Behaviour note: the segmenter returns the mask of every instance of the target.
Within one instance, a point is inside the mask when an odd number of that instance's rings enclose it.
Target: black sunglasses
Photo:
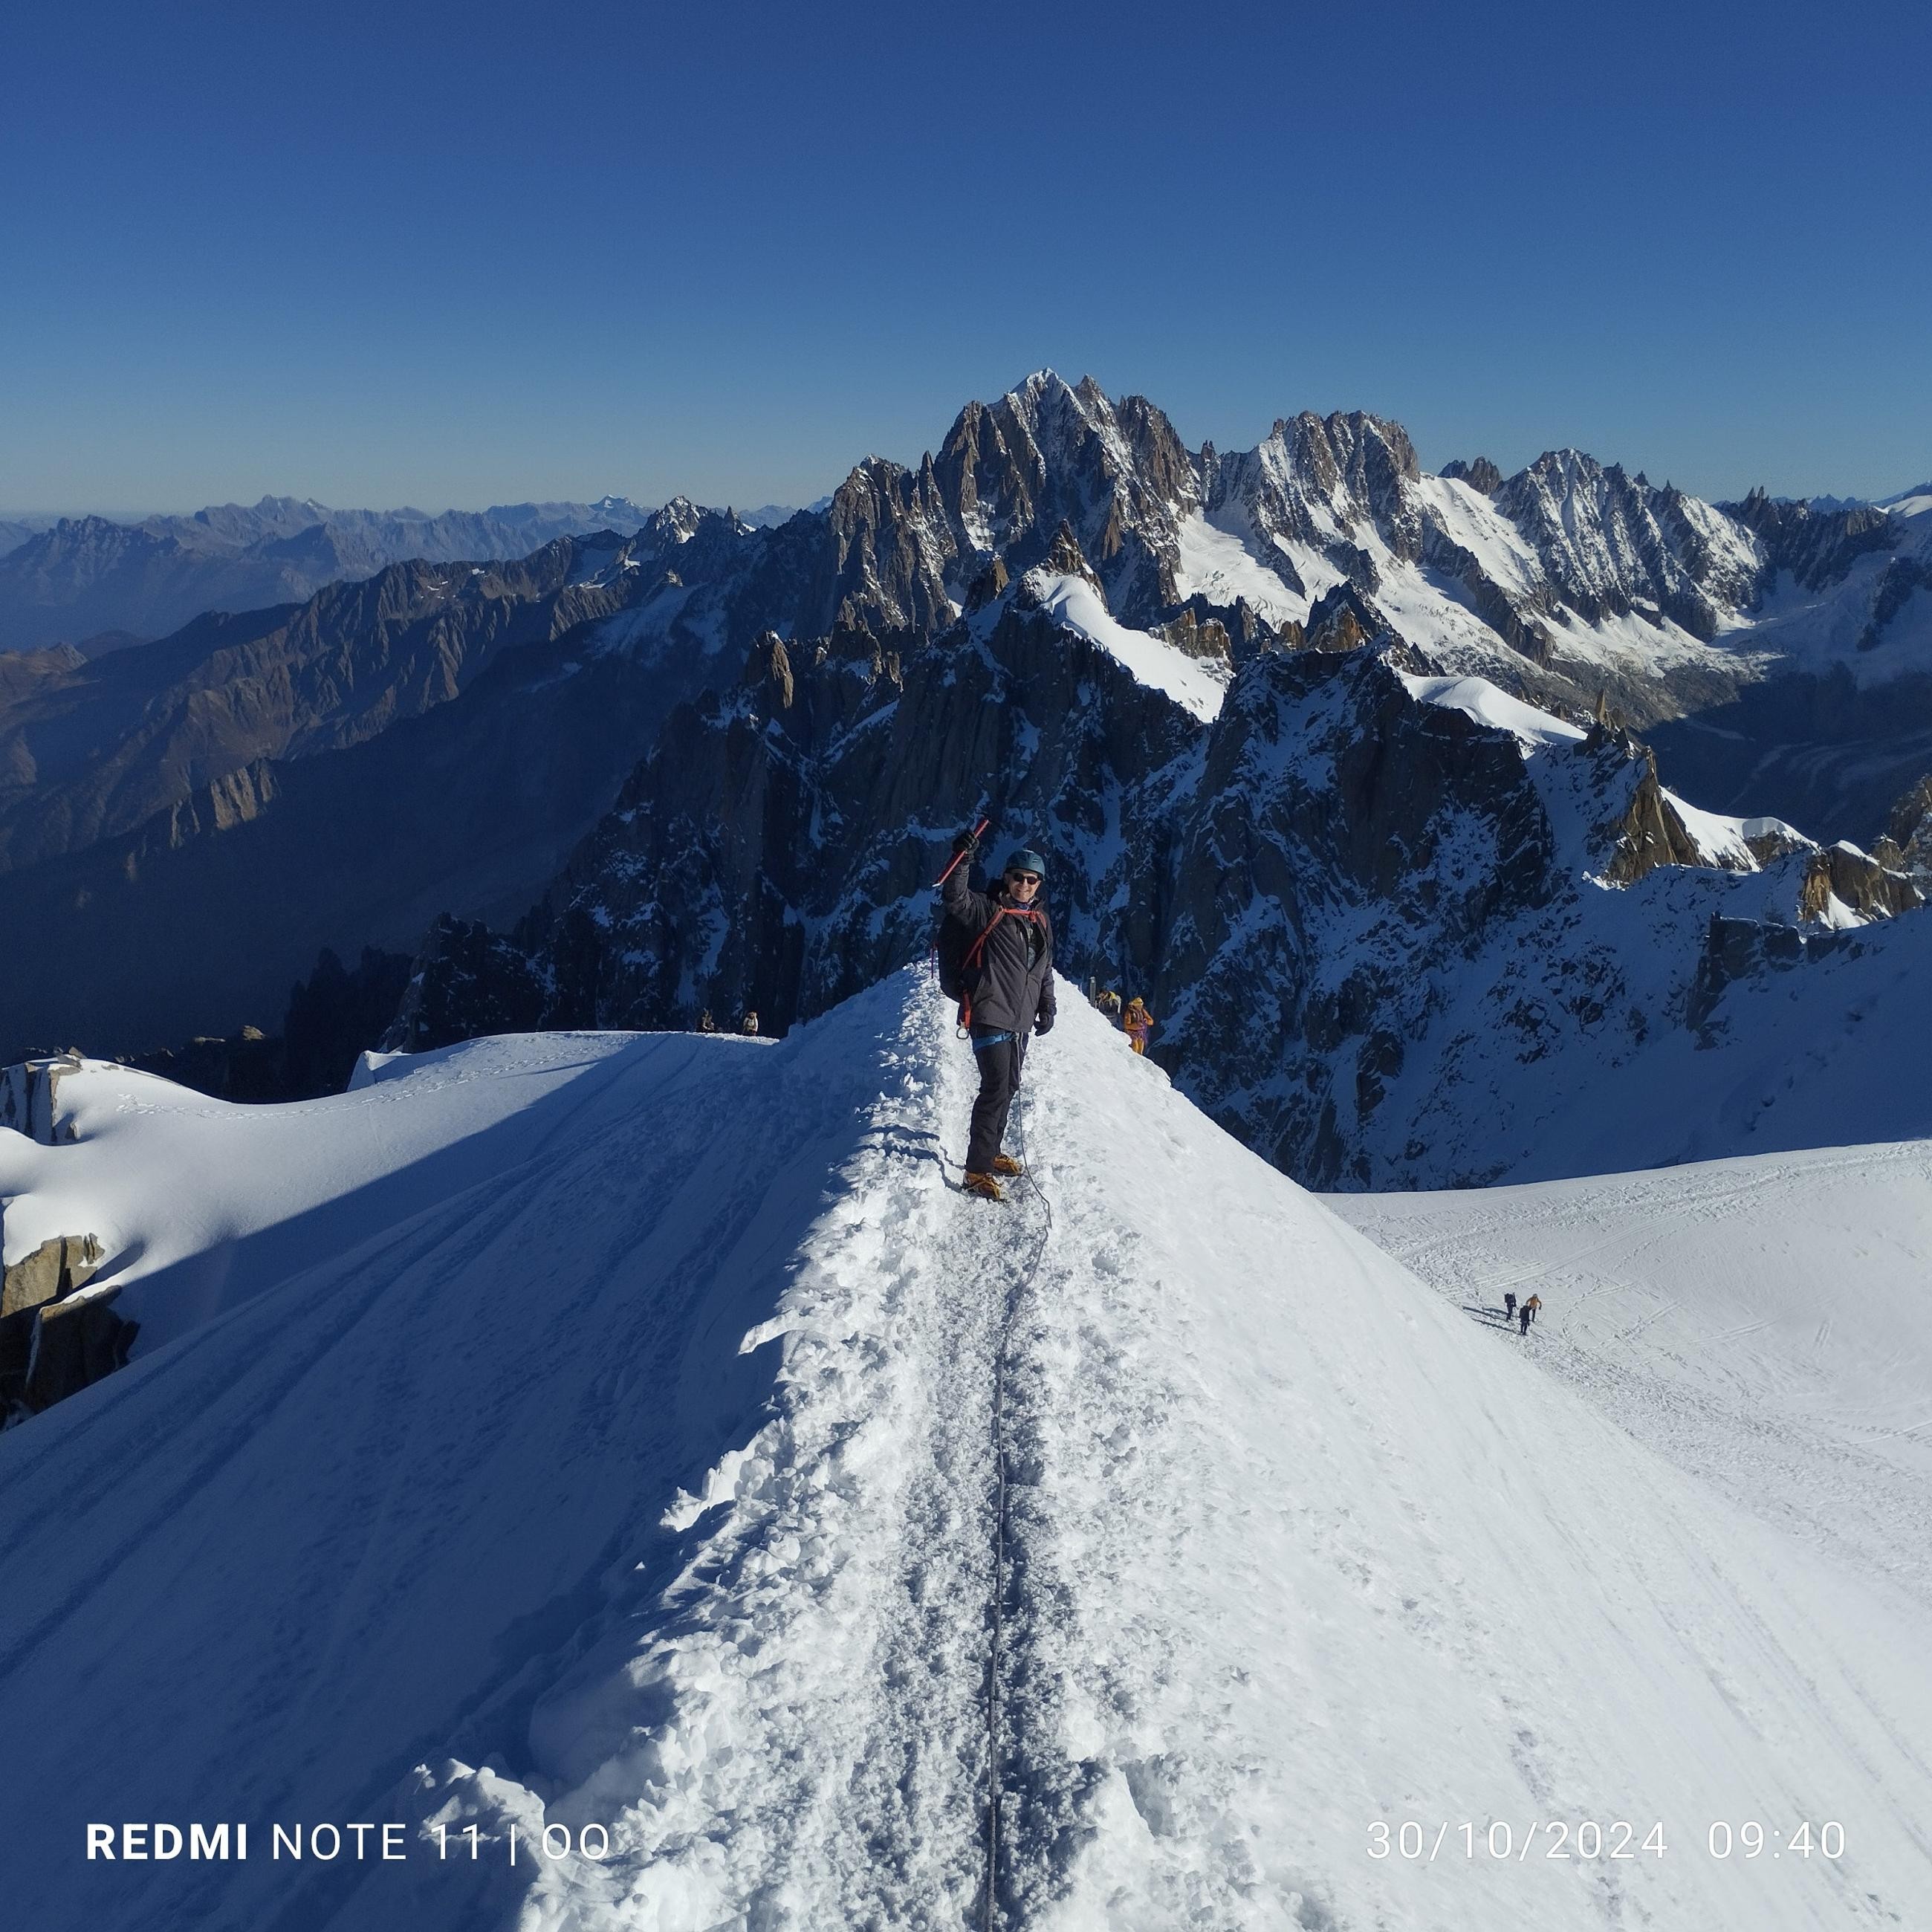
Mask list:
[[[1041,883],[1041,875],[1035,872],[1023,872],[1010,873],[1007,876],[1011,881],[1016,883],[1028,883],[1036,885]]]

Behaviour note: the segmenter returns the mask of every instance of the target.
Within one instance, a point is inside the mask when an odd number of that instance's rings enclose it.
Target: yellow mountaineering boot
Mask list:
[[[998,1181],[989,1174],[968,1171],[963,1178],[965,1192],[997,1202],[1005,1198]]]
[[[1024,1172],[1022,1164],[1008,1155],[1001,1153],[996,1155],[991,1163],[991,1172],[995,1175],[1010,1178],[1020,1176]]]

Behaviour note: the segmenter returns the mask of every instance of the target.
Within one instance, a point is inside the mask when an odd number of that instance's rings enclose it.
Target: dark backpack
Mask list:
[[[964,923],[949,916],[942,908],[933,949],[938,982],[943,995],[956,1000],[964,999],[968,989],[967,957],[977,937]],[[976,982],[977,972],[971,976]]]

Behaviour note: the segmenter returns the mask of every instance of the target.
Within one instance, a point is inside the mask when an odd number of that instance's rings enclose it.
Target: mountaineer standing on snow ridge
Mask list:
[[[946,874],[942,889],[946,916],[971,935],[965,950],[961,1020],[968,1030],[980,1073],[980,1088],[973,1109],[964,1184],[968,1191],[990,1200],[1004,1198],[996,1175],[1018,1175],[1020,1165],[1000,1151],[1004,1130],[1020,1078],[1028,1036],[1049,1031],[1056,1018],[1056,996],[1052,971],[1052,935],[1049,916],[1038,901],[1043,884],[1044,862],[1037,853],[1022,848],[1009,856],[998,884],[987,894],[972,890],[967,865],[957,865]],[[955,854],[968,856],[977,849],[977,838],[968,830],[955,841]]]

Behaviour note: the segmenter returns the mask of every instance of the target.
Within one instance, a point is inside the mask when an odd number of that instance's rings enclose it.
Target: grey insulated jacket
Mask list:
[[[1004,892],[982,893],[971,890],[964,863],[949,874],[943,890],[946,916],[962,922],[975,938],[991,926],[976,974],[969,972],[967,980],[973,1025],[1013,1031],[1024,1038],[1039,1018],[1051,1024],[1056,1012],[1054,985],[1052,973],[1052,937],[1050,919],[1042,905],[1022,914],[1006,900]]]

